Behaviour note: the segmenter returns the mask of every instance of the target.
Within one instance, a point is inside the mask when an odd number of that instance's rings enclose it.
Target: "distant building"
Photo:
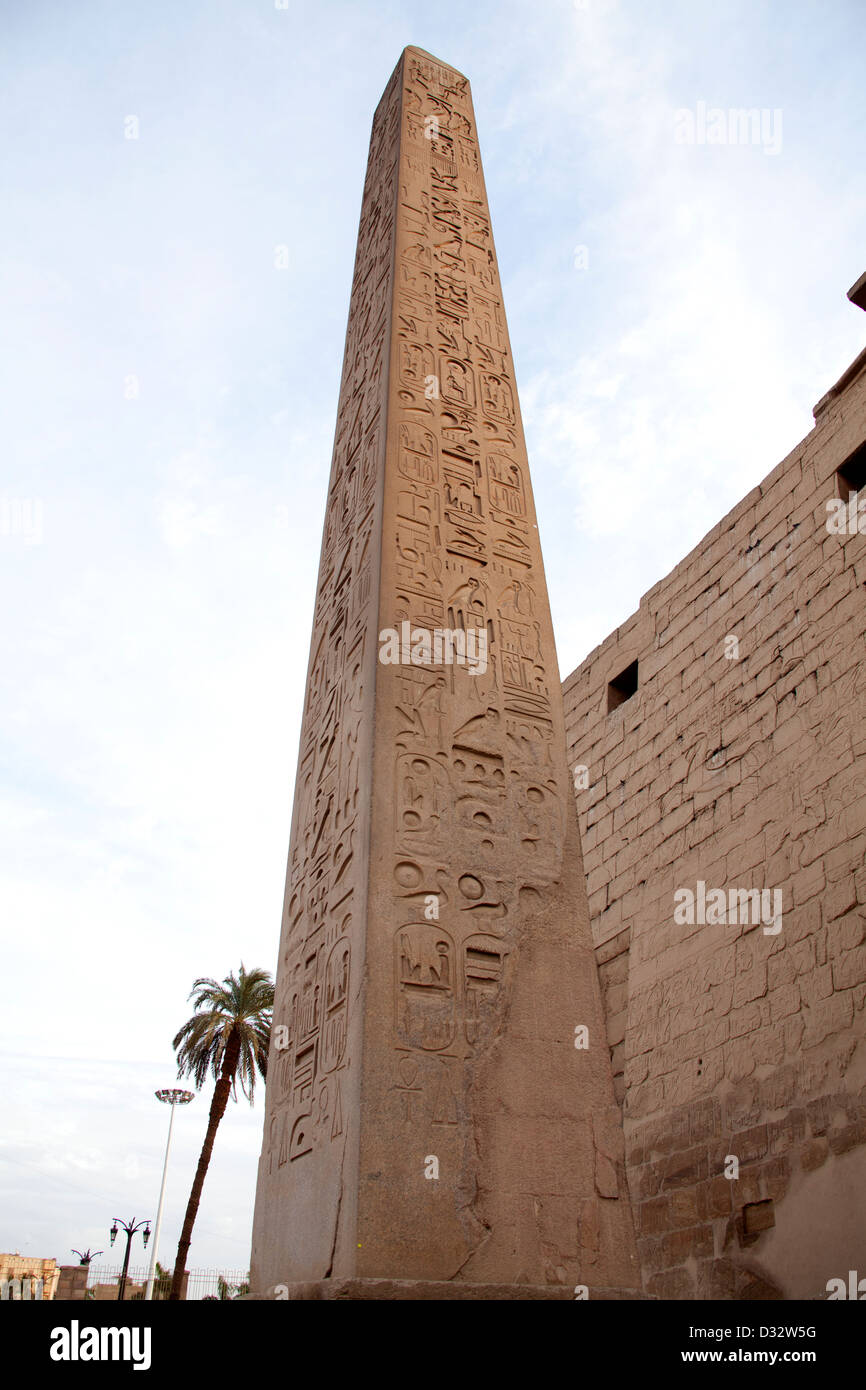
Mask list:
[[[119,1279],[112,1282],[103,1282],[95,1284],[89,1292],[91,1297],[96,1301],[118,1301]],[[123,1301],[129,1301],[143,1297],[146,1281],[138,1283],[127,1277],[124,1293]]]
[[[53,1299],[60,1275],[56,1260],[22,1256],[18,1253],[0,1253],[0,1288],[3,1297]],[[13,1281],[21,1281],[18,1287],[14,1287]],[[22,1287],[27,1280],[28,1288]]]

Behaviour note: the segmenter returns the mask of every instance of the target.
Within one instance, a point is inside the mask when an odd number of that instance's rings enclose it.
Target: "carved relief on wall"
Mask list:
[[[266,1141],[271,1166],[304,1162],[343,1132],[353,964],[364,957],[354,930],[369,929],[363,893],[363,759],[372,713],[364,691],[364,651],[369,659],[379,622],[449,630],[483,642],[485,665],[472,673],[459,663],[433,668],[402,663],[375,677],[393,742],[392,810],[376,835],[390,840],[394,866],[391,917],[375,926],[393,953],[393,1071],[387,1082],[400,1124],[454,1127],[463,1110],[465,1060],[492,1045],[507,1011],[518,924],[511,912],[523,883],[547,883],[560,869],[565,805],[555,772],[554,731],[542,635],[545,607],[529,485],[493,244],[466,84],[450,70],[409,53],[401,75],[405,101],[401,132],[397,85],[379,110],[372,145],[379,163],[368,171],[343,375],[300,758],[276,1018],[286,1019],[291,1045],[274,1063]],[[381,556],[373,528],[388,419],[390,458],[382,541],[392,585],[380,614],[371,610]],[[383,401],[390,370],[391,400]]]
[[[464,1087],[463,1062],[494,1041],[507,1010],[514,952],[504,936],[478,929],[478,922],[457,920],[476,912],[499,926],[507,911],[495,892],[489,902],[483,882],[471,874],[460,874],[457,892],[444,868],[433,872],[416,860],[400,860],[394,872],[404,907],[415,902],[418,915],[425,897],[418,889],[438,887],[438,901],[453,903],[448,922],[405,920],[394,932],[394,1058],[390,1089],[393,1094],[395,1118],[406,1127],[456,1125],[462,1112]],[[441,892],[443,881],[449,884],[449,892]]]
[[[495,1035],[500,1022],[508,952],[501,938],[485,935],[476,935],[468,937],[462,948],[464,1007],[464,1024],[466,1039],[472,1048],[485,1043]]]
[[[396,1029],[400,1042],[427,1050],[444,1049],[453,1039],[456,1026],[456,965],[453,939],[437,922],[409,922],[399,928],[395,937],[395,961],[397,1000]]]
[[[486,458],[487,484],[492,516],[499,522],[509,523],[525,518],[526,512],[525,494],[521,469],[514,460],[501,453],[489,453]]]
[[[446,770],[435,757],[406,753],[397,757],[395,769],[395,812],[398,843],[411,852],[434,847],[441,842],[450,819],[452,795]]]
[[[383,459],[384,391],[392,274],[397,145],[400,129],[400,84],[392,82],[374,121],[353,282],[303,721],[274,1012],[274,1035],[285,1030],[285,1046],[272,1045],[263,1162],[270,1174],[314,1154],[344,1134],[343,1079],[348,1066],[353,924],[359,916],[353,905],[362,868],[356,851],[365,702],[364,673],[378,545],[372,546],[376,483]],[[424,290],[424,254],[402,260],[408,290]],[[419,476],[436,475],[435,442],[425,441],[416,457]]]
[[[351,978],[351,913],[346,910],[351,891],[343,897],[340,911],[329,911],[306,941],[296,945],[280,975],[282,988],[275,1004],[273,1036],[283,1024],[282,1046],[273,1046],[268,1088],[269,1116],[265,1137],[270,1136],[269,1171],[275,1169],[274,1136],[278,1136],[277,1168],[315,1151],[320,1144],[342,1134],[340,1071],[345,1067]]]
[[[344,937],[332,948],[325,968],[324,991],[324,1012],[322,1034],[322,1068],[324,1072],[333,1071],[342,1059],[345,1050],[347,1030],[347,1011],[351,950],[349,941]]]
[[[404,423],[400,427],[400,456],[398,466],[401,475],[418,483],[433,484],[438,483],[438,451],[435,437],[430,431],[418,426]]]
[[[432,350],[414,342],[405,342],[400,345],[400,379],[406,385],[423,393],[427,384],[434,376],[434,362]]]
[[[443,358],[440,370],[441,392],[444,399],[453,404],[458,405],[470,410],[474,409],[476,401],[474,380],[471,368],[465,363],[454,357]]]

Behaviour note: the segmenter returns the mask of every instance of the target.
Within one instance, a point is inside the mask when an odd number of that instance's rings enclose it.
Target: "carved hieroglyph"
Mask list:
[[[468,81],[421,50],[409,48],[399,62],[375,115],[361,217],[319,578],[293,815],[252,1254],[252,1289],[331,1276],[635,1286],[636,1266],[619,1130],[591,947],[574,806],[566,763],[560,685],[516,389]],[[379,633],[405,626],[459,632],[487,656],[482,664],[381,663]],[[589,1049],[574,1046],[579,1027],[589,1029]]]

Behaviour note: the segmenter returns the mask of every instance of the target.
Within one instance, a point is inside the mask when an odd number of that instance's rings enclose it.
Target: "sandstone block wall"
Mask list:
[[[89,1271],[89,1265],[74,1264],[58,1266],[59,1278],[54,1297],[56,1301],[85,1301]]]
[[[637,612],[592,653],[564,684],[567,739],[575,786],[593,929],[618,1098],[623,1105],[628,1167],[646,1291],[666,1298],[825,1297],[828,1279],[866,1273],[866,664],[866,536],[828,532],[826,503],[862,476],[866,430],[866,353],[816,407],[816,428],[664,579],[645,595]],[[781,890],[781,928],[758,921],[676,921],[674,893],[717,889]],[[731,1155],[739,1159],[739,1178],[724,1177]]]
[[[59,1276],[59,1270],[53,1258],[29,1257],[16,1253],[0,1253],[0,1282],[15,1280],[31,1280],[29,1296],[36,1297],[35,1287],[36,1281],[42,1281],[42,1299],[49,1300],[54,1298]]]

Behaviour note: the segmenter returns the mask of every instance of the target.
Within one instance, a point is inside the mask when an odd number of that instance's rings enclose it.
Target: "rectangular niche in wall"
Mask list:
[[[609,713],[618,707],[635,694],[638,688],[638,663],[636,659],[608,684],[607,711]]]
[[[860,493],[866,486],[866,443],[864,443],[836,470],[838,494],[842,500],[847,501],[852,492]]]

